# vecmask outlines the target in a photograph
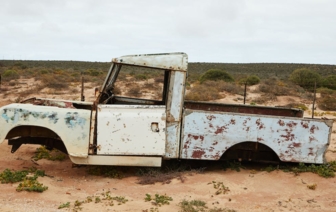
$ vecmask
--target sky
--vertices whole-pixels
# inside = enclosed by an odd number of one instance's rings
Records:
[[[124,0],[120,1],[108,0],[0,0],[0,59],[21,60],[64,60],[97,61],[108,62],[113,58],[125,55],[174,52],[186,52],[190,62],[256,63],[298,63],[321,64],[336,64],[336,0],[159,0]]]

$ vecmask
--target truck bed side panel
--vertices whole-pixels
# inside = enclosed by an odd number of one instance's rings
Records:
[[[217,112],[210,112],[185,109],[184,116],[180,157],[184,159],[193,159],[216,160],[220,159],[224,152],[234,145],[243,142],[259,142],[264,144],[272,149],[277,154],[281,161],[286,161],[312,163],[324,163],[324,154],[329,144],[332,120],[323,120],[303,119],[291,117],[281,117]]]

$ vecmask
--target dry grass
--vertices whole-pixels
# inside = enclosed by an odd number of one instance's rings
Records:
[[[128,87],[127,88],[126,96],[127,95],[130,97],[140,97],[142,95],[140,86],[137,84],[133,84],[131,85]]]
[[[210,87],[204,83],[202,84],[198,84],[192,87],[186,95],[185,98],[186,100],[201,101],[206,101],[224,98],[226,96],[223,94],[221,94],[219,90],[215,87]]]
[[[277,99],[277,98],[274,94],[268,93],[269,94],[264,94],[259,97],[256,98],[251,101],[254,102],[258,104],[264,104],[271,101],[276,101]]]

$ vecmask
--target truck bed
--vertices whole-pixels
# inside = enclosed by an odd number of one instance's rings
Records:
[[[303,111],[299,109],[291,108],[278,107],[256,106],[247,105],[229,104],[216,103],[204,102],[189,101],[185,101],[183,106],[187,109],[197,110],[208,111],[227,112],[238,113],[250,114],[267,115],[277,116],[294,117],[302,118],[303,116]]]

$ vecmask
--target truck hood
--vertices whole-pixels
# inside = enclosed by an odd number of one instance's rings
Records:
[[[30,104],[44,106],[52,106],[60,108],[65,108],[82,109],[86,109],[91,110],[93,105],[93,102],[74,101],[57,99],[39,98],[34,97],[21,101],[20,103],[26,104]]]

